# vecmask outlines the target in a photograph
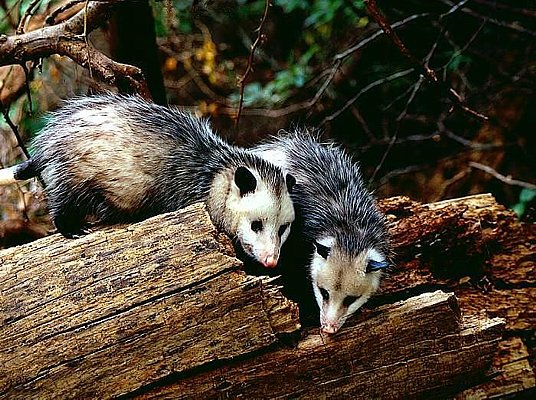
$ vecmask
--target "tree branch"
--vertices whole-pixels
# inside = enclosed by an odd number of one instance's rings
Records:
[[[90,2],[87,8],[82,10],[64,22],[54,26],[49,26],[33,31],[19,35],[8,36],[0,35],[0,65],[21,64],[28,61],[56,54],[68,57],[83,67],[91,69],[96,77],[111,85],[115,85],[117,81],[126,81],[133,90],[146,98],[150,98],[149,92],[141,70],[136,67],[116,62],[86,44],[84,40],[84,33],[88,33],[95,29],[106,20],[114,5],[115,1],[109,2]]]
[[[382,14],[377,5],[375,0],[365,0],[365,4],[372,18],[379,24],[382,29],[404,56],[405,56],[414,64],[419,67],[422,74],[431,82],[439,86],[444,86],[440,80],[436,76],[435,71],[430,68],[415,57],[409,50],[394,31],[384,15]],[[448,87],[443,88],[450,100],[459,108],[466,113],[482,121],[489,121],[488,117],[469,108],[465,103],[460,95],[452,88],[447,86]],[[448,11],[451,13],[456,11],[455,7]]]
[[[10,127],[14,134],[16,138],[18,145],[23,153],[26,157],[28,160],[30,157],[30,155],[27,149],[24,144],[17,127],[12,121],[9,115],[9,111],[0,100],[0,111],[3,115],[6,122]]]
[[[258,47],[263,39],[262,29],[267,16],[270,4],[270,0],[266,0],[264,12],[259,25],[257,29],[257,37],[255,41],[252,45],[248,59],[248,63],[245,71],[243,76],[239,78],[240,92],[240,97],[238,109],[235,122],[235,127],[238,127],[239,122],[242,110],[244,97],[244,92],[246,80],[253,69],[253,60],[256,48]]]
[[[497,179],[509,185],[519,186],[528,189],[532,190],[536,190],[536,185],[531,183],[526,182],[514,179],[509,176],[505,176],[499,173],[492,168],[488,166],[475,162],[470,162],[469,165],[470,167],[478,169],[487,173],[491,175]]]

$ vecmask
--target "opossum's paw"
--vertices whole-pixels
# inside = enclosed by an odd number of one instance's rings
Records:
[[[79,238],[92,232],[84,221],[78,218],[71,216],[58,215],[54,217],[53,222],[56,227],[57,231],[63,235],[64,237],[72,239]]]
[[[84,227],[85,228],[80,228],[78,231],[74,232],[59,232],[65,237],[71,239],[75,239],[80,238],[86,235],[91,233],[92,231],[91,229]]]

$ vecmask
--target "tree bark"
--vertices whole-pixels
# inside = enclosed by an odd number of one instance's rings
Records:
[[[116,85],[123,82],[135,92],[146,98],[150,98],[149,91],[140,68],[116,62],[87,44],[83,35],[88,34],[106,20],[118,1],[113,1],[90,2],[87,7],[65,21],[53,26],[47,26],[40,29],[17,35],[0,35],[0,66],[19,64],[56,54],[68,57],[80,65],[90,70],[95,76],[111,85]]]
[[[363,399],[378,398],[399,399],[417,397],[425,398],[433,394],[435,398],[450,394],[454,390],[473,381],[489,366],[499,339],[502,325],[501,320],[469,320],[462,322],[455,296],[441,292],[434,292],[411,298],[405,301],[378,308],[368,318],[348,326],[333,338],[311,332],[293,349],[285,348],[250,359],[184,377],[179,377],[174,383],[153,389],[139,396],[143,399],[162,398],[286,398],[314,399],[319,398]]]
[[[490,194],[483,194],[429,204],[420,204],[403,197],[386,199],[380,202],[380,206],[388,215],[393,225],[391,230],[399,262],[396,269],[382,282],[381,292],[373,302],[381,304],[399,300],[434,288],[455,292],[463,314],[491,317],[501,317],[505,319],[506,338],[502,341],[493,361],[495,375],[489,383],[474,388],[460,394],[460,398],[483,399],[509,395],[527,396],[536,390],[534,367],[535,342],[536,312],[536,233],[534,223],[520,223],[513,212],[498,204]],[[512,355],[512,340],[516,345],[516,355]]]
[[[270,278],[245,275],[228,239],[214,228],[201,204],[128,226],[105,228],[80,239],[68,240],[56,235],[25,245],[0,252],[0,398],[110,398],[114,397],[231,398],[281,397],[286,398],[412,398],[484,395],[527,392],[534,388],[534,375],[526,358],[511,356],[515,345],[527,351],[525,338],[534,332],[533,313],[534,295],[530,263],[534,242],[529,228],[517,222],[509,212],[497,205],[491,196],[483,195],[422,206],[405,198],[386,199],[381,205],[392,224],[391,230],[399,261],[397,269],[385,280],[380,294],[333,337],[321,336],[315,328],[300,332],[296,306],[283,297]],[[497,352],[504,321],[493,316],[504,316],[509,335]],[[498,374],[485,375],[492,361]],[[460,301],[453,295],[430,289],[454,290]]]
[[[216,231],[202,205],[198,204],[176,213],[156,217],[142,223],[118,229],[106,229],[77,240],[66,240],[56,235],[19,247],[0,252],[0,397],[17,398],[109,398],[128,393],[174,373],[181,373],[207,364],[249,354],[275,344],[279,334],[296,331],[299,327],[295,305],[283,298],[265,278],[247,276],[239,270],[240,262],[231,256],[232,248],[227,238]]]

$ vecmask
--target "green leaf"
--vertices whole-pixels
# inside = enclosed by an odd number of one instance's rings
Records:
[[[455,71],[459,69],[462,64],[469,64],[473,61],[470,57],[460,54],[458,54],[451,58],[451,59],[447,67],[447,69],[451,71]]]
[[[527,203],[533,200],[536,196],[536,190],[525,188],[520,192],[519,200],[523,203]]]

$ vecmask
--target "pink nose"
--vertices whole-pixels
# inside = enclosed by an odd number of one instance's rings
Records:
[[[331,323],[327,323],[322,326],[321,331],[325,333],[332,334],[336,333],[339,330],[339,326],[336,324]]]
[[[275,268],[277,265],[277,258],[273,256],[267,256],[262,262],[263,265],[268,268]]]

